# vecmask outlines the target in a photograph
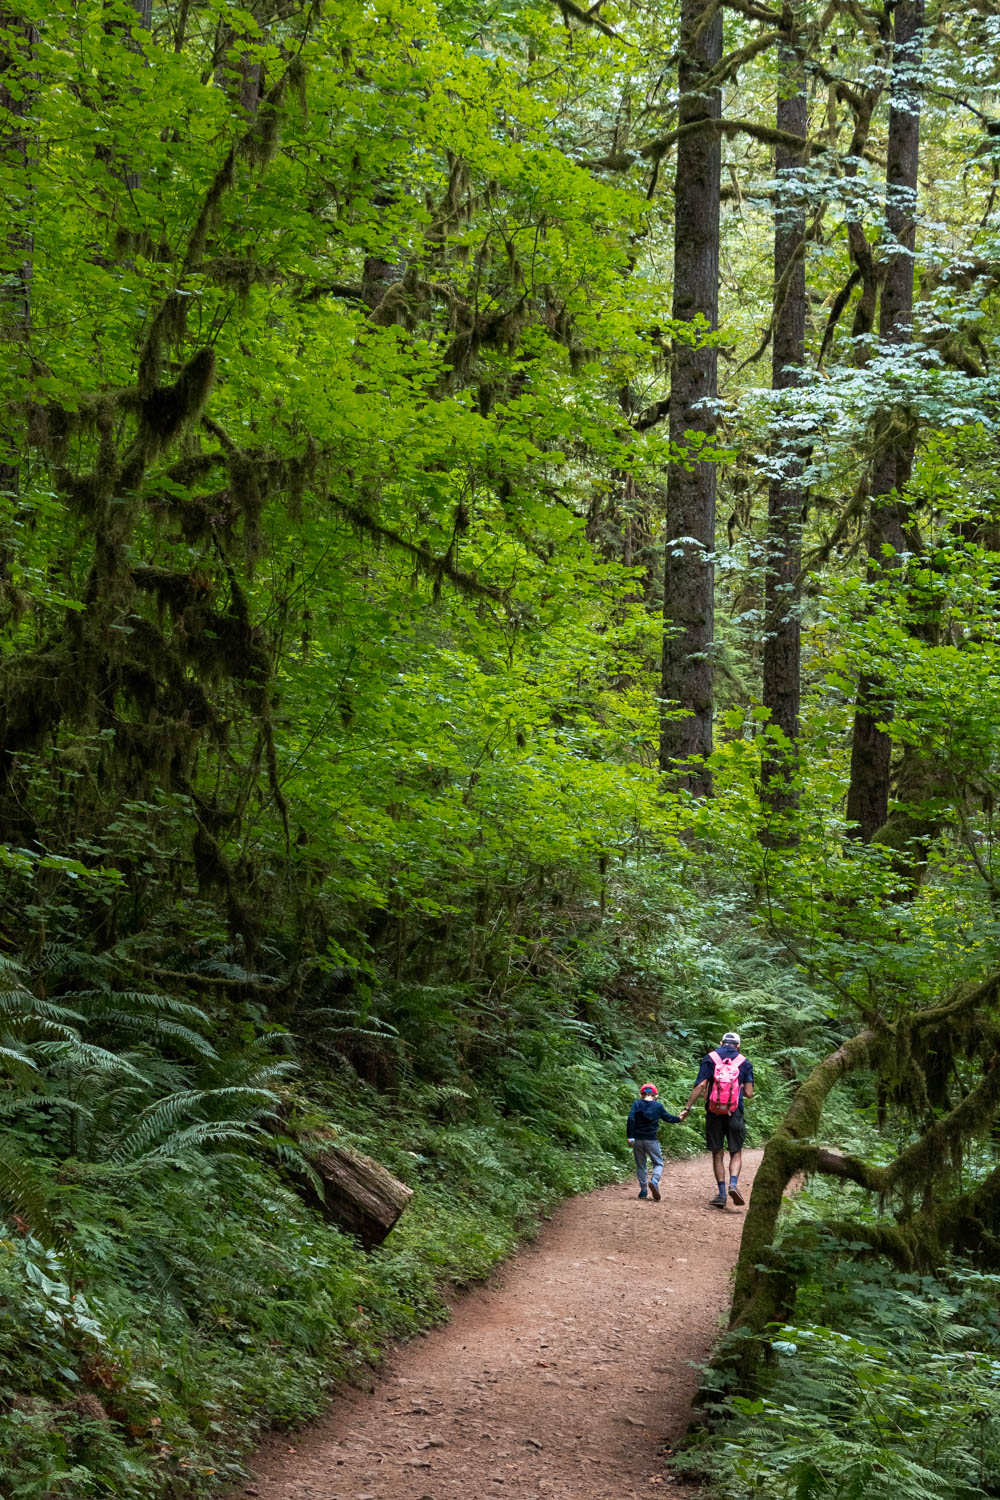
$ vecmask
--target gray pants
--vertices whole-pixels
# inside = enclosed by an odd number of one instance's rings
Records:
[[[646,1156],[650,1158],[653,1164],[651,1179],[654,1184],[659,1184],[664,1165],[662,1150],[660,1144],[657,1140],[645,1140],[635,1139],[633,1149],[638,1180],[641,1189],[647,1187],[647,1177]]]

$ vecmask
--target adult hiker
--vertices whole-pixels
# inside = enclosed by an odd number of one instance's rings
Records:
[[[644,1083],[640,1088],[640,1097],[633,1102],[627,1119],[627,1140],[633,1150],[639,1186],[638,1199],[645,1199],[651,1194],[654,1201],[660,1201],[659,1183],[664,1166],[662,1150],[658,1140],[658,1131],[661,1121],[680,1124],[682,1117],[668,1112],[658,1100],[658,1089],[653,1083]],[[651,1159],[653,1165],[647,1188],[647,1156]]]
[[[727,1203],[725,1152],[727,1145],[730,1154],[728,1195],[737,1206],[746,1203],[738,1187],[746,1129],[743,1100],[753,1098],[754,1086],[753,1066],[741,1052],[741,1039],[737,1032],[727,1031],[718,1046],[701,1060],[696,1082],[687,1103],[680,1113],[684,1120],[700,1095],[706,1093],[706,1144],[713,1157],[713,1166],[718,1192],[709,1205],[725,1211]]]

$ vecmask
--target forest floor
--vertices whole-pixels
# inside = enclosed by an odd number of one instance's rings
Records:
[[[707,1205],[713,1189],[709,1156],[666,1163],[659,1202],[639,1200],[634,1179],[569,1200],[559,1207],[538,1236],[479,1288],[456,1297],[450,1322],[392,1352],[371,1391],[340,1391],[322,1420],[298,1434],[273,1434],[254,1460],[252,1480],[233,1500],[450,1500],[550,1500],[636,1500],[659,1493],[691,1500],[696,1491],[674,1478],[663,1462],[687,1426],[700,1371],[724,1321],[745,1211],[730,1204],[724,1214]],[[761,1152],[746,1152],[741,1187],[748,1193]]]

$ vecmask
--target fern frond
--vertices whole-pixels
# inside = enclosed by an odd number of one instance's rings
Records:
[[[203,1009],[192,1003],[158,992],[150,992],[93,989],[66,993],[62,998],[80,1006],[88,1018],[114,1013],[123,1012],[170,1016],[176,1019],[208,1025],[211,1019]]]
[[[270,1106],[280,1104],[280,1096],[269,1089],[253,1085],[237,1085],[229,1084],[205,1090],[203,1094],[203,1103],[212,1107],[221,1106],[228,1110],[234,1109],[238,1111],[237,1118],[244,1119],[258,1118],[271,1112]]]
[[[201,975],[227,979],[236,983],[259,984],[273,984],[278,982],[278,976],[260,972],[250,971],[237,963],[221,959],[211,959],[196,962],[189,967],[192,976]]]
[[[12,985],[5,987],[0,982],[0,1017],[44,1022],[69,1028],[84,1019],[80,1014],[53,1002],[41,999],[32,992],[20,985]]]
[[[368,1015],[362,1024],[356,1010],[333,1007],[321,1007],[309,1011],[307,1018],[312,1027],[319,1020],[327,1020],[327,1023],[318,1028],[321,1032],[338,1035],[347,1034],[373,1036],[383,1039],[400,1036],[399,1029],[378,1016]]]
[[[267,1090],[237,1086],[226,1086],[212,1089],[179,1091],[152,1103],[143,1110],[134,1126],[120,1138],[110,1158],[115,1163],[135,1160],[150,1153],[155,1142],[167,1132],[173,1141],[200,1129],[228,1131],[245,1140],[248,1125],[265,1115],[271,1106],[280,1102],[277,1095]],[[198,1111],[214,1114],[216,1118],[194,1122],[179,1133],[176,1129],[179,1122]],[[190,1135],[192,1144],[196,1135]]]
[[[259,1144],[265,1148],[267,1154],[275,1158],[280,1165],[305,1179],[321,1201],[325,1201],[325,1187],[324,1182],[298,1144],[291,1138],[265,1136],[261,1137]]]
[[[16,1151],[8,1143],[0,1143],[0,1201],[9,1213],[15,1213],[27,1222],[37,1239],[47,1245],[58,1245],[65,1238],[52,1220],[48,1200],[48,1185],[36,1162]]]
[[[297,1071],[297,1065],[293,1060],[270,1057],[262,1059],[253,1055],[233,1054],[221,1058],[219,1065],[208,1070],[206,1079],[214,1088],[233,1087],[252,1090],[270,1090],[273,1085]]]
[[[162,1249],[147,1238],[134,1238],[132,1243],[138,1251],[145,1255],[156,1276],[153,1286],[156,1295],[161,1298],[169,1298],[174,1307],[186,1317],[190,1317],[184,1298],[176,1284],[175,1269]]]
[[[95,982],[100,982],[115,971],[113,959],[108,955],[88,952],[66,944],[50,942],[43,944],[41,951],[41,967],[50,979],[70,974],[76,977],[85,976]]]
[[[147,1240],[142,1245],[161,1276],[165,1276],[175,1287],[178,1277],[185,1277],[195,1284],[243,1301],[267,1295],[268,1289],[258,1282],[237,1274],[220,1264],[216,1247],[211,1244],[189,1244],[182,1253],[170,1242],[157,1247]]]
[[[181,1023],[153,1014],[142,1015],[109,1009],[99,1017],[104,1025],[151,1043],[158,1040],[168,1040],[179,1044],[183,1049],[209,1059],[218,1057],[216,1050],[203,1036]]]
[[[166,1132],[173,1131],[179,1121],[192,1112],[204,1098],[204,1090],[183,1090],[154,1101],[141,1111],[133,1127],[119,1140],[111,1158],[113,1162],[131,1160],[142,1154],[160,1137]]]
[[[26,1090],[37,1086],[39,1075],[38,1064],[21,1049],[10,1044],[6,1038],[0,1041],[0,1070]]]
[[[127,1054],[117,1054],[78,1038],[67,1041],[49,1043],[43,1050],[54,1064],[58,1062],[63,1065],[110,1075],[118,1075],[133,1079],[148,1086],[149,1080],[133,1063]],[[37,1047],[35,1051],[42,1052],[43,1047]]]
[[[206,1147],[226,1142],[246,1149],[256,1143],[253,1129],[239,1122],[227,1121],[200,1121],[171,1134],[159,1144],[134,1157],[124,1157],[120,1151],[115,1156],[115,1166],[142,1168],[148,1165],[182,1161],[204,1151]]]

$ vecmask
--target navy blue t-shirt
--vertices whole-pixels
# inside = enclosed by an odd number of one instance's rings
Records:
[[[747,1083],[754,1083],[753,1065],[748,1060],[744,1060],[739,1069],[740,1101],[733,1118],[743,1116],[743,1089]],[[701,1059],[696,1085],[713,1079],[715,1066],[710,1054]],[[732,1045],[721,1045],[715,1049],[721,1059],[735,1058],[741,1050]],[[706,1092],[706,1108],[707,1104],[707,1090]]]

